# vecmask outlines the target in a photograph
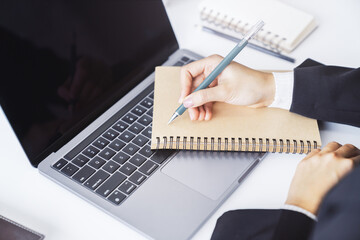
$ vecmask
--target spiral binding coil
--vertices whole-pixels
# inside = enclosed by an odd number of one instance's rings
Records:
[[[241,151],[264,152],[277,152],[289,154],[290,153],[294,154],[297,153],[303,154],[304,153],[309,153],[312,149],[316,149],[318,146],[317,141],[312,142],[308,140],[304,141],[303,139],[299,141],[287,139],[278,139],[246,138],[216,138],[212,137],[209,139],[206,137],[203,138],[199,137],[183,137],[177,136],[175,142],[175,148],[174,145],[174,137],[166,138],[168,137],[162,137],[162,142],[160,137],[156,137],[156,149],[165,149],[188,150],[197,150],[220,151]]]
[[[205,7],[203,7],[200,13],[200,18],[202,21],[219,28],[227,29],[243,36],[251,27],[250,23],[239,20],[235,20],[235,18],[230,18],[226,15],[223,15],[219,12],[212,9],[208,9]],[[261,29],[258,34],[254,36],[254,41],[261,43],[265,47],[277,52],[281,52],[282,48],[281,46],[282,42],[286,41],[287,39],[264,29]]]

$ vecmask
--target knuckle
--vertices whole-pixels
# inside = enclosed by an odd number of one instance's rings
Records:
[[[354,145],[350,144],[346,144],[342,146],[350,150],[356,150],[357,149]]]
[[[308,154],[315,154],[320,153],[321,149],[314,149]]]
[[[338,143],[339,142],[333,141],[331,142],[327,145],[332,145],[340,147],[342,145]]]
[[[338,158],[339,156],[340,155],[336,152],[330,152],[325,155],[327,155],[327,159],[331,160],[334,159]]]
[[[220,59],[224,58],[220,55],[218,54],[214,54],[209,57],[211,58],[216,59]]]

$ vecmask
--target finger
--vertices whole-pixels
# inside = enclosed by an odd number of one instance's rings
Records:
[[[205,74],[200,74],[202,75],[198,75],[194,80],[192,86],[192,91],[200,85],[205,79],[207,75]],[[213,87],[217,85],[217,77],[215,80],[210,83],[208,87]]]
[[[204,73],[206,66],[213,65],[217,66],[216,65],[220,62],[222,58],[219,56],[209,56],[211,57],[204,58],[186,65],[181,68],[180,78],[181,90],[181,96],[182,100],[186,96],[190,94],[193,81],[194,78],[203,73]]]
[[[193,81],[192,85],[191,90],[188,94],[188,95],[182,97],[186,98],[184,97],[186,97],[190,94],[199,86],[201,82],[203,82],[205,78],[204,74],[200,74],[202,75],[198,75]]]
[[[205,118],[205,111],[203,106],[200,106],[198,107],[199,111],[199,116],[198,120],[201,121],[203,121]]]
[[[321,150],[319,149],[314,149],[308,154],[307,155],[303,160],[303,161],[308,159],[317,154],[321,152]]]
[[[336,150],[335,153],[342,157],[347,158],[349,158],[360,155],[360,150],[353,145],[349,144],[345,144]]]
[[[205,121],[211,120],[212,116],[212,109],[213,103],[211,102],[209,103],[208,103],[204,105],[205,113]]]
[[[225,101],[226,97],[226,90],[221,86],[215,86],[217,87],[208,88],[200,90],[196,92],[194,92],[184,99],[183,103],[186,108],[200,106],[206,104],[204,103],[219,101]]]
[[[324,153],[331,152],[335,151],[341,147],[342,145],[336,142],[331,142],[329,143],[323,148],[321,152]]]
[[[360,165],[360,155],[356,156],[351,158],[351,159],[353,162],[355,167]]]
[[[196,106],[195,108],[189,108],[188,111],[189,115],[191,120],[194,121],[198,119],[199,114],[199,110]]]

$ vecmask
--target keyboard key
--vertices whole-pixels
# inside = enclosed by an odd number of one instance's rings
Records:
[[[56,162],[53,166],[55,168],[59,170],[68,163],[65,159],[60,159],[60,160]]]
[[[136,122],[129,128],[129,132],[130,131],[135,134],[137,134],[141,132],[144,128],[143,126]]]
[[[139,171],[147,175],[150,175],[158,166],[157,164],[153,163],[154,162],[148,160],[146,163],[139,168]]]
[[[154,99],[154,92],[152,92],[149,96],[149,98]]]
[[[107,162],[106,161],[97,156],[96,157],[92,159],[89,163],[89,165],[97,169],[98,169],[103,165]]]
[[[106,197],[118,186],[126,179],[126,176],[118,172],[117,172],[113,175],[96,190],[96,193],[100,194],[101,196]]]
[[[105,164],[102,168],[103,169],[108,172],[110,173],[114,173],[120,166],[119,164],[115,163],[115,162],[110,160],[110,161]]]
[[[135,164],[133,165],[139,166],[145,162],[146,158],[140,155],[141,154],[137,154],[135,155],[131,158],[129,162]]]
[[[188,57],[184,56],[181,58],[181,61],[186,62],[190,60]]]
[[[185,64],[183,62],[179,61],[177,62],[172,66],[183,66]]]
[[[109,174],[102,170],[98,170],[88,181],[86,181],[84,185],[89,188],[93,190],[95,189],[110,176]]]
[[[127,115],[122,118],[122,120],[129,124],[132,124],[138,117],[137,118],[134,114],[128,113]]]
[[[75,160],[72,160],[73,163],[79,167],[81,167],[85,165],[90,159],[81,154],[78,155],[78,156],[73,159]]]
[[[151,108],[153,105],[153,100],[152,100],[148,98],[147,98],[143,100],[140,104],[143,106],[147,108]]]
[[[126,197],[127,196],[122,193],[118,191],[114,191],[108,198],[108,200],[117,205],[119,205]]]
[[[152,122],[152,118],[146,115],[144,115],[137,121],[140,123],[146,126],[147,126]]]
[[[79,170],[79,168],[74,165],[70,163],[69,163],[60,171],[62,172],[68,176],[72,176],[75,172]]]
[[[87,156],[87,157],[92,158],[100,151],[94,147],[90,145],[90,146],[87,147],[82,153]]]
[[[73,179],[79,182],[80,183],[82,183],[88,179],[95,171],[94,169],[86,165],[87,166],[85,166],[73,176]]]
[[[123,164],[131,157],[126,154],[122,152],[119,152],[119,153],[115,155],[112,159],[113,160],[116,162],[120,164]]]
[[[128,142],[130,142],[135,136],[135,135],[128,131],[126,131],[122,133],[119,137],[120,139],[127,143]]]
[[[154,153],[156,152],[154,151],[152,151],[150,146],[148,145],[144,146],[139,152],[141,154],[145,156],[145,157],[149,157]]]
[[[115,155],[116,152],[112,150],[109,148],[105,148],[104,150],[99,153],[99,157],[100,156],[105,159],[108,160]]]
[[[152,160],[157,163],[160,164],[161,164],[173,153],[175,152],[172,150],[159,150],[151,157],[151,161]]]
[[[153,116],[153,108],[150,109],[145,113],[151,117]]]
[[[129,125],[121,121],[117,122],[115,125],[114,124],[112,128],[113,128],[121,133],[122,132],[126,129]]]
[[[140,148],[131,143],[129,143],[123,150],[124,152],[130,155],[134,155],[139,149]]]
[[[121,172],[127,175],[128,176],[136,170],[136,167],[133,165],[129,163],[125,163],[119,170]]]
[[[138,135],[132,142],[139,146],[140,147],[144,146],[149,140],[149,139],[142,135]]]
[[[146,178],[146,176],[137,171],[138,172],[133,173],[129,178],[130,181],[138,185],[142,183]]]
[[[111,141],[115,139],[119,134],[118,132],[112,129],[108,129],[102,136]]]
[[[151,138],[152,132],[152,127],[150,126],[146,128],[141,134],[142,134],[147,137],[150,138]]]
[[[128,195],[136,188],[136,187],[137,186],[132,183],[128,181],[125,182],[117,189],[124,193]]]
[[[143,107],[138,105],[138,106],[135,107],[131,112],[138,116],[140,116],[146,112],[146,108]]]
[[[102,149],[107,146],[110,142],[102,137],[98,138],[94,143],[93,141],[93,145],[100,149]]]
[[[118,139],[116,139],[108,146],[112,149],[116,151],[120,151],[126,144]]]

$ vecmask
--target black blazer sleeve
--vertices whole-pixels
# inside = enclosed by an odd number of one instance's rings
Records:
[[[288,210],[281,210],[280,216],[273,235],[272,240],[304,240],[308,239],[313,228],[315,223],[315,221],[302,213],[296,211]]]
[[[326,66],[309,59],[294,69],[294,86],[292,103],[290,111],[301,115],[320,120],[347,124],[360,127],[360,68],[355,69],[335,66]]]
[[[273,235],[280,216],[281,210],[277,209],[269,210],[271,209],[247,209],[243,210],[236,210],[225,212],[217,221],[214,231],[210,240],[266,240],[270,240]]]
[[[289,210],[271,209],[246,209],[244,210],[235,210],[224,213],[217,221],[211,240],[270,240],[304,240],[308,238],[315,223],[312,219],[301,213]]]

